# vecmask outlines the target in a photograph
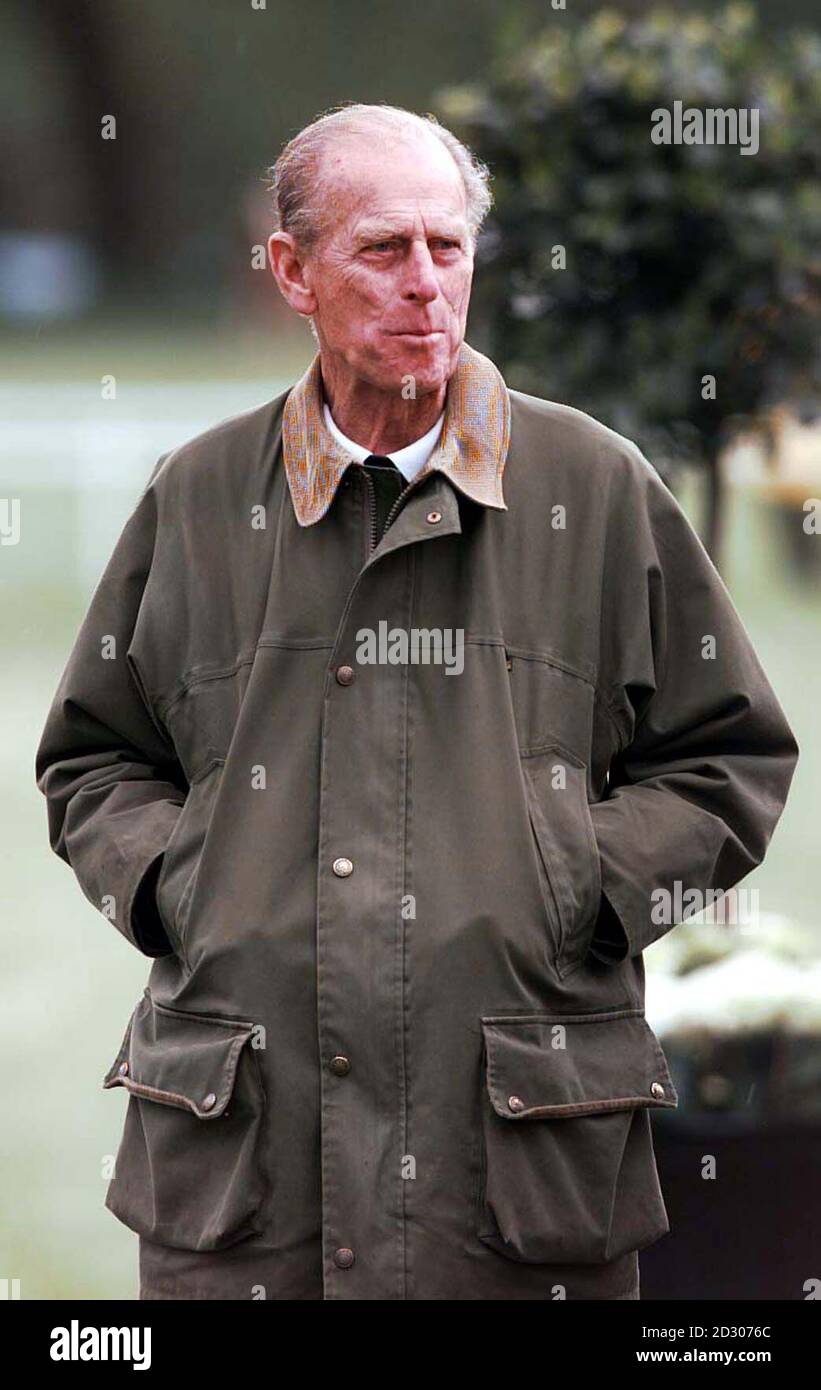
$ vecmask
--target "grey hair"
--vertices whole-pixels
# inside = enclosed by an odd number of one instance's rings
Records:
[[[434,137],[450,154],[460,173],[466,196],[468,226],[474,245],[492,202],[489,168],[432,114],[422,115],[387,104],[367,104],[350,102],[342,104],[319,116],[300,131],[285,145],[269,172],[273,197],[276,229],[291,234],[300,250],[307,253],[315,246],[328,220],[328,199],[322,196],[317,177],[321,156],[333,140],[348,136],[372,137],[380,132],[395,139],[416,132],[425,132]]]

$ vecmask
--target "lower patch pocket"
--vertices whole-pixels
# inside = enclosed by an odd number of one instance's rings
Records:
[[[679,1103],[662,1049],[639,1009],[587,1015],[529,1015],[482,1018],[485,1053],[485,1090],[482,1097],[484,1169],[479,1238],[507,1257],[526,1262],[568,1264],[598,1264],[646,1247],[670,1229],[658,1178],[648,1112],[653,1107],[673,1108]]]
[[[264,1096],[256,1057],[249,1045],[254,1025],[179,1011],[155,1003],[147,991],[133,1013],[121,1048],[103,1082],[105,1088],[123,1086],[130,1094],[124,1130],[105,1204],[130,1229],[160,1244],[196,1251],[212,1250],[230,1245],[255,1232],[264,1189],[259,1152]]]

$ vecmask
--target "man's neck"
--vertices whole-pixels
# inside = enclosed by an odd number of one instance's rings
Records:
[[[433,428],[444,409],[447,387],[447,382],[437,391],[423,394],[414,399],[404,400],[400,392],[386,392],[361,379],[343,381],[333,371],[327,372],[321,362],[324,395],[336,425],[343,434],[375,454],[385,455],[395,452],[420,438]]]

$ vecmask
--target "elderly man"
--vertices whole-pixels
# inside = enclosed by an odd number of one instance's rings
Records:
[[[290,141],[274,169],[278,227],[270,242],[270,266],[289,305],[312,324],[319,352],[300,382],[270,403],[222,424],[160,459],[97,589],[48,718],[37,760],[55,850],[71,864],[86,895],[154,964],[103,1084],[130,1092],[123,1137],[106,1205],[139,1236],[143,1299],[636,1299],[639,1251],[669,1230],[652,1149],[650,1111],[678,1103],[664,1055],[644,1016],[643,950],[675,923],[664,903],[728,889],[760,862],[784,804],[797,755],[795,740],[724,587],[677,503],[635,445],[577,410],[508,390],[496,366],[464,342],[476,236],[489,203],[486,169],[438,123],[395,108],[351,105],[322,117]],[[457,634],[462,662],[443,659]]]

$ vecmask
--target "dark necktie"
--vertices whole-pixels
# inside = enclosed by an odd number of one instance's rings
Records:
[[[387,518],[394,504],[406,485],[406,480],[391,459],[385,456],[371,454],[362,462],[369,475],[374,486],[376,509],[376,532],[377,542],[381,539]]]

